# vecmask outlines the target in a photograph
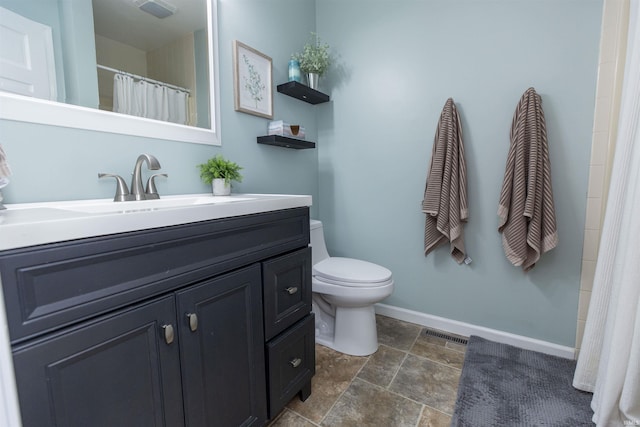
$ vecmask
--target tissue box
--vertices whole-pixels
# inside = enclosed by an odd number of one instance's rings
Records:
[[[269,122],[268,131],[268,135],[276,135],[305,140],[305,132],[304,127],[297,125],[291,125],[281,120]]]

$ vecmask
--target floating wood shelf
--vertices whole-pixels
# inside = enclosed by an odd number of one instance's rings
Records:
[[[305,85],[295,81],[291,81],[277,86],[277,91],[284,94],[314,105],[317,104],[327,102],[330,100],[329,96],[323,93],[313,89]]]
[[[277,135],[270,135],[268,136],[261,136],[257,137],[257,143],[283,147],[285,148],[300,149],[308,149],[315,148],[315,143],[313,142],[298,139]]]

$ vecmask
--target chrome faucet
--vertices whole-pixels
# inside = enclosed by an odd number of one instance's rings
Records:
[[[117,175],[102,173],[97,174],[100,179],[106,177],[115,178],[117,183],[116,192],[114,199],[115,202],[155,199],[159,199],[160,197],[155,186],[154,177],[161,176],[167,177],[167,174],[158,174],[152,175],[149,179],[145,190],[142,184],[142,164],[146,161],[147,165],[150,170],[156,170],[160,169],[160,165],[157,159],[153,156],[149,154],[141,154],[137,159],[132,176],[131,189],[130,193],[123,178]]]
[[[137,159],[134,169],[131,184],[131,194],[134,200],[147,200],[147,195],[145,192],[142,181],[142,171],[141,171],[143,163],[146,162],[148,169],[153,170],[157,170],[161,168],[161,167],[158,161],[153,155],[147,154],[141,154]]]

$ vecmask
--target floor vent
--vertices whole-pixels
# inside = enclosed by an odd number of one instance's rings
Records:
[[[425,333],[427,336],[431,336],[445,339],[449,341],[465,345],[468,343],[468,339],[462,337],[454,336],[445,333],[440,331],[429,329],[425,329]]]

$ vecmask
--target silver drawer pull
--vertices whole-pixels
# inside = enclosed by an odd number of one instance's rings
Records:
[[[164,335],[165,341],[167,344],[171,344],[173,342],[174,338],[174,330],[172,325],[170,324],[166,324],[168,325],[163,325],[162,327],[164,331]]]
[[[302,359],[300,358],[295,358],[289,361],[290,365],[294,368],[297,368],[302,363]]]
[[[289,287],[284,290],[289,294],[292,295],[298,292],[298,287]]]
[[[198,319],[197,314],[193,313],[187,313],[187,317],[189,322],[189,326],[191,331],[194,332],[197,330],[198,326]]]

